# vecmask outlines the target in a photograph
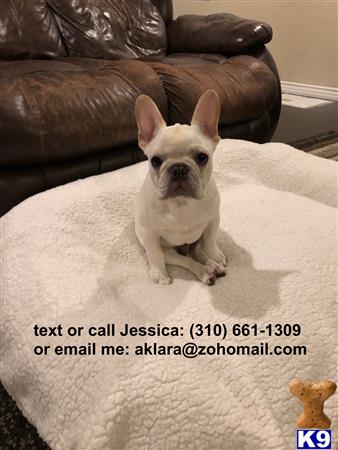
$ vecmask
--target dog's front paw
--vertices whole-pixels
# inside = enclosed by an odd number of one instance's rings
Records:
[[[217,264],[221,266],[223,266],[223,270],[226,266],[227,264],[227,258],[226,256],[220,248],[216,246],[215,248],[207,251],[210,260]],[[209,260],[208,263],[206,264],[209,264]]]
[[[172,283],[172,278],[171,278],[167,275],[169,274],[163,273],[158,269],[159,268],[154,267],[150,268],[150,277],[152,280],[154,282],[158,284],[167,284],[167,285]]]
[[[215,270],[212,266],[207,264],[202,266],[201,271],[199,275],[199,279],[201,280],[203,284],[210,286],[215,284],[216,278],[217,276]]]
[[[217,262],[211,259],[210,259],[207,261],[207,265],[211,267],[217,277],[222,277],[226,275],[226,268],[224,264],[222,263]]]

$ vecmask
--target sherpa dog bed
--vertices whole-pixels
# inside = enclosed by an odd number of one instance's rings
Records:
[[[281,144],[258,145],[242,141],[226,140],[220,143],[215,155],[215,176],[222,198],[220,244],[229,257],[228,275],[211,287],[204,286],[182,268],[171,269],[175,282],[170,286],[154,285],[148,278],[145,256],[134,235],[133,213],[139,189],[146,172],[146,163],[69,184],[32,197],[7,214],[1,221],[2,249],[1,379],[23,412],[54,450],[140,449],[195,449],[199,450],[226,449],[288,450],[295,445],[296,420],[302,409],[300,403],[289,393],[288,382],[295,378],[312,380],[337,379],[337,345],[336,265],[337,253],[336,192],[336,163],[307,155]],[[234,324],[257,323],[260,330],[271,324],[301,324],[300,336],[231,336],[230,332],[224,341],[217,337],[196,337],[194,342],[203,345],[252,345],[267,342],[271,345],[306,345],[306,356],[201,356],[191,359],[180,356],[134,356],[133,349],[144,342],[177,345],[192,341],[188,332],[192,323],[226,324],[230,331]],[[104,326],[112,322],[121,330],[125,323],[135,326],[165,325],[183,327],[184,336],[174,337],[100,337],[34,336],[33,325],[48,326]],[[87,345],[88,341],[103,345],[129,345],[129,356],[73,356],[36,356],[32,350],[38,345]],[[327,400],[326,410],[335,425],[334,406],[336,398]]]

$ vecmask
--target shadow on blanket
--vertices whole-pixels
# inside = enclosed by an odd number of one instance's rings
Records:
[[[178,280],[190,281],[194,283],[200,283],[193,274],[182,268],[169,266],[168,270],[174,279],[173,285],[159,285],[150,282],[147,271],[147,263],[144,251],[134,237],[136,242],[132,242],[130,254],[126,255],[125,260],[118,263],[119,270],[111,270],[115,262],[118,248],[113,245],[109,253],[102,275],[97,281],[97,291],[92,296],[87,305],[92,311],[97,308],[97,301],[99,297],[101,308],[119,308],[115,312],[130,319],[137,320],[141,325],[143,321],[163,321],[180,305],[187,291],[196,288],[195,284],[178,284]],[[265,315],[267,311],[280,303],[279,296],[279,282],[292,271],[264,270],[256,269],[253,265],[253,261],[249,252],[237,244],[233,240],[224,230],[220,230],[219,239],[219,245],[227,255],[229,260],[227,276],[217,280],[214,286],[208,287],[201,285],[207,292],[207,296],[212,299],[212,306],[216,309],[229,317],[255,319]],[[138,265],[140,256],[145,263],[137,269],[134,280],[130,281],[130,264],[135,266],[135,257]],[[131,233],[129,226],[125,233]],[[114,297],[115,307],[111,303]]]
[[[234,242],[232,238],[223,230],[219,231],[219,244],[221,249],[227,254],[228,262],[227,276],[221,280],[217,280],[216,284],[210,289],[213,299],[213,304],[216,309],[230,317],[241,318],[257,319],[262,316],[270,309],[280,303],[279,296],[279,284],[284,277],[292,273],[291,271],[262,270],[256,269],[253,265],[253,260],[249,252]]]

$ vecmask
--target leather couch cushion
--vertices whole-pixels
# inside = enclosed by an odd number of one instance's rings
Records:
[[[115,170],[135,163],[145,159],[144,154],[136,145],[128,147],[124,147],[110,151],[97,154],[83,158],[55,163],[14,168],[0,168],[0,217],[14,206],[30,196],[35,194],[78,179],[100,174],[106,172]]]
[[[191,119],[195,106],[201,94],[208,89],[212,88],[217,92],[220,98],[222,107],[220,122],[221,127],[254,119],[267,112],[274,104],[277,94],[277,79],[267,65],[253,57],[242,55],[227,59],[219,55],[213,55],[209,59],[206,54],[201,61],[201,55],[182,55],[179,54],[148,62],[161,78],[163,82],[168,99],[168,111],[169,123],[189,123]]]
[[[52,7],[55,12],[63,38],[70,56],[79,56],[97,58],[120,58],[156,55],[165,55],[167,46],[167,40],[165,23],[157,8],[148,0],[137,1],[133,0],[48,0],[48,4]]]
[[[6,167],[62,161],[94,154],[137,142],[137,128],[134,116],[134,104],[137,96],[143,93],[151,96],[157,104],[165,117],[167,112],[166,96],[160,79],[150,66],[140,61],[130,60],[113,61],[78,58],[66,58],[61,61],[24,61],[0,63],[0,166]]]
[[[0,0],[0,58],[5,59],[15,59],[62,56],[66,54],[57,26],[54,16],[48,7],[45,0]]]
[[[250,48],[256,46],[268,43],[272,38],[272,30],[271,26],[264,22],[242,18],[228,13],[218,13],[220,14],[202,15],[195,15],[191,14],[180,16],[169,25],[168,30],[168,44],[170,53],[177,52],[198,52],[228,54],[242,54]]]
[[[142,58],[140,59],[146,62],[162,62],[166,64],[175,65],[202,64],[204,60],[222,64],[226,62],[228,58],[223,55],[215,53],[212,54],[208,53],[207,54],[201,53],[178,53],[176,54],[171,54],[166,56],[165,58],[161,57],[154,57]]]
[[[173,4],[172,0],[151,0],[152,2],[157,8],[161,14],[166,24],[170,23],[172,21],[173,15]]]

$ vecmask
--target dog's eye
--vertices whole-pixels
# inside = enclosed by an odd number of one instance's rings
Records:
[[[209,159],[207,154],[205,153],[199,153],[196,158],[197,162],[201,165],[205,165],[208,161],[208,159]]]
[[[154,168],[160,167],[162,163],[162,161],[160,157],[156,156],[155,156],[151,158],[151,163]]]

